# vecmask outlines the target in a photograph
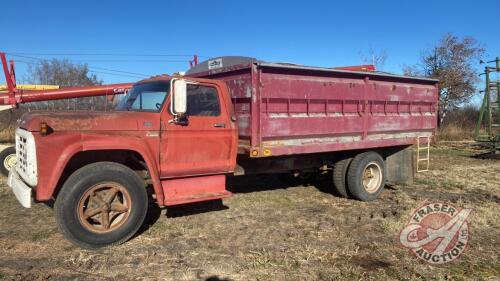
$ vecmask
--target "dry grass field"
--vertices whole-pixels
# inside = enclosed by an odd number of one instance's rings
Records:
[[[259,176],[229,179],[229,185],[235,196],[223,201],[171,208],[161,210],[151,205],[148,220],[137,236],[121,246],[95,251],[82,250],[67,242],[57,230],[51,207],[38,203],[31,209],[23,209],[5,185],[5,178],[0,178],[0,279],[11,280],[471,280],[500,280],[500,274],[500,161],[477,159],[470,156],[479,152],[471,143],[448,143],[431,149],[431,171],[417,175],[414,185],[387,187],[380,201],[368,203],[342,199],[332,194],[327,174],[307,186],[288,186],[273,176]],[[440,266],[432,266],[418,260],[407,250],[399,246],[397,235],[407,222],[414,209],[431,200],[447,201],[460,208],[473,208],[469,218],[471,237],[468,248],[459,260]]]

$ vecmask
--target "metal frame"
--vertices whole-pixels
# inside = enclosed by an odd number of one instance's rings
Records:
[[[475,140],[479,142],[491,142],[494,153],[500,153],[500,129],[496,129],[500,127],[500,81],[491,81],[490,73],[496,73],[500,72],[500,57],[496,57],[496,59],[492,61],[488,61],[487,63],[495,63],[495,67],[485,66],[485,72],[480,75],[485,75],[485,86],[483,100],[478,119],[475,131]],[[492,103],[491,96],[492,92],[491,90],[496,88],[496,99]]]
[[[422,172],[428,171],[429,170],[430,160],[430,137],[428,136],[420,136],[418,137],[417,138],[417,150],[416,171],[417,173]],[[427,139],[427,145],[423,147],[420,147],[421,145],[420,139]],[[426,161],[426,168],[424,169],[420,169],[420,167],[419,163],[423,161]],[[420,158],[421,156],[421,151],[426,151],[426,157],[424,158]]]
[[[7,85],[7,93],[0,93],[0,106],[5,105],[13,106],[15,107],[22,103],[42,101],[57,100],[63,99],[84,97],[101,96],[110,96],[124,93],[133,86],[133,83],[122,83],[118,84],[102,85],[83,87],[77,87],[49,90],[44,90],[24,91],[17,87],[14,69],[14,61],[11,59],[8,65],[7,61],[6,54],[0,51],[0,58]]]

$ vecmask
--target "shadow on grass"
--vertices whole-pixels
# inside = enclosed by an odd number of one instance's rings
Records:
[[[286,174],[270,174],[239,176],[227,176],[227,190],[233,193],[248,193],[265,191],[291,188],[302,185],[305,186],[312,185],[320,191],[337,196],[332,185],[331,176],[331,172],[323,175],[319,175],[305,180],[298,181],[291,183]],[[136,237],[150,228],[161,216],[162,210],[166,210],[164,215],[169,218],[173,218],[194,215],[208,212],[221,211],[229,208],[224,205],[222,200],[216,200],[186,204],[161,208],[151,199],[149,203],[148,212],[145,220],[143,224],[136,234]],[[151,194],[152,187],[149,191]]]
[[[221,199],[217,199],[219,200],[215,200],[193,203],[180,205],[172,206],[166,208],[166,213],[165,215],[169,218],[173,218],[192,215],[204,213],[209,212],[220,211],[225,210],[230,208],[224,205]]]
[[[179,205],[160,208],[155,202],[150,202],[145,220],[137,232],[134,236],[135,237],[139,236],[153,226],[158,220],[162,215],[162,211],[165,210],[165,216],[168,218],[174,218],[194,215],[209,212],[221,211],[229,208],[223,204],[221,199],[209,201],[201,202]]]
[[[314,175],[305,179],[294,179],[288,174],[266,174],[258,175],[236,176],[227,176],[227,189],[234,193],[248,193],[291,188],[299,186],[312,186],[324,193],[331,194],[339,197],[333,186],[331,171],[326,173]]]
[[[209,281],[232,281],[232,279],[226,278],[221,278],[217,276],[211,276],[207,278],[204,280]]]

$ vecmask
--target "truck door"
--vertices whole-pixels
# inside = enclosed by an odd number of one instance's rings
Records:
[[[191,84],[187,85],[187,113],[188,125],[175,124],[168,121],[174,118],[167,108],[163,114],[160,151],[160,169],[162,178],[208,174],[223,173],[230,171],[234,165],[236,155],[236,129],[231,120],[225,101],[226,97],[222,96],[219,88],[212,84]]]

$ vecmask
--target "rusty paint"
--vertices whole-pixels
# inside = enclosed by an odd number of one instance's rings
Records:
[[[221,82],[203,79],[196,79],[199,83],[217,88],[222,111],[220,116],[191,117],[189,128],[167,123],[173,118],[168,111],[169,99],[159,113],[126,111],[105,112],[71,111],[27,113],[21,118],[19,126],[34,133],[37,150],[38,171],[39,179],[35,194],[36,200],[45,201],[51,198],[67,164],[77,153],[84,151],[93,151],[97,153],[106,150],[125,150],[135,152],[142,156],[148,169],[155,192],[157,201],[161,205],[166,203],[160,179],[176,177],[228,173],[234,170],[238,145],[237,134],[238,129],[233,119],[234,113],[226,85]],[[51,134],[43,136],[37,132],[42,121],[51,128]],[[158,76],[138,83],[171,78],[167,76]],[[227,124],[223,129],[215,127],[216,122]]]
[[[20,126],[35,133],[39,173],[39,184],[36,189],[36,198],[41,201],[50,199],[68,161],[80,151],[123,150],[134,151],[143,157],[152,181],[158,203],[171,205],[224,197],[229,195],[223,191],[223,174],[233,172],[236,166],[237,153],[245,153],[247,157],[268,157],[283,156],[350,150],[412,145],[416,136],[433,134],[436,128],[438,95],[434,80],[386,75],[380,75],[376,73],[277,65],[256,62],[251,64],[213,70],[199,76],[218,79],[189,78],[203,85],[216,88],[221,102],[221,114],[217,116],[189,116],[189,126],[181,126],[169,122],[173,117],[168,111],[170,96],[159,113],[131,112],[117,112],[95,113],[88,112],[30,113],[22,118]],[[53,132],[47,136],[36,135],[40,122],[46,122]],[[161,75],[137,83],[144,83],[160,80],[171,80],[170,76]],[[256,151],[258,155],[250,155],[251,151]],[[222,123],[226,126],[213,126]]]
[[[208,72],[194,74],[199,77],[220,79],[227,83],[239,124],[239,136],[243,139],[250,139],[250,143],[240,144],[239,152],[247,154],[253,149],[258,149],[260,157],[264,157],[262,149],[270,143],[281,143],[280,149],[272,148],[272,155],[281,155],[324,152],[365,148],[412,144],[415,140],[410,136],[414,133],[425,134],[435,131],[437,123],[437,91],[435,80],[389,75],[382,75],[375,72],[366,72],[326,69],[293,65],[270,64],[257,61],[252,64],[233,65],[230,69],[219,68],[216,75]],[[342,141],[324,142],[329,139]],[[304,139],[312,140],[303,144]],[[253,93],[248,100],[248,92]]]
[[[225,182],[225,175],[213,175],[211,176],[206,176],[182,178],[162,180],[161,184],[165,198],[164,205],[168,206],[210,200],[224,198],[231,196],[230,192],[226,191]]]

